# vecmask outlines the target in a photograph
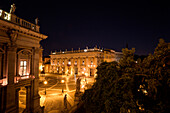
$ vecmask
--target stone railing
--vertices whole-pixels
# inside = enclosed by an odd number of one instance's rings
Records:
[[[95,52],[93,51],[98,52],[96,51],[101,52],[104,50],[102,49],[85,49],[81,50],[78,50],[66,51],[55,52],[57,51],[53,52],[51,52],[51,55],[58,54],[65,54],[72,53],[76,53],[89,52]]]
[[[18,76],[14,77],[14,83],[17,83],[23,80],[30,79],[34,79],[36,77],[29,75],[25,75],[27,76]],[[6,78],[2,78],[4,79],[0,79],[0,85],[4,86],[8,84],[8,79]]]
[[[0,9],[0,19],[2,19],[10,22],[18,25],[26,28],[32,30],[36,32],[39,32],[40,26],[34,24],[25,20],[20,18],[15,15],[4,11]]]

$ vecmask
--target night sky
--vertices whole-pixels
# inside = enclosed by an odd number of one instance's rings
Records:
[[[0,0],[0,8],[6,11],[10,11],[10,5],[14,2],[16,5],[16,9],[15,13],[17,16],[34,23],[34,19],[37,17],[39,18],[40,32],[49,36],[46,40],[41,41],[41,44],[44,49],[44,55],[49,55],[51,51],[57,50],[58,51],[68,49],[66,50],[71,50],[71,48],[77,49],[79,48],[86,48],[87,45],[90,49],[96,45],[104,48],[108,48],[113,49],[117,51],[121,51],[121,49],[126,47],[126,44],[128,44],[129,48],[136,48],[136,54],[141,55],[145,55],[149,53],[153,53],[154,49],[159,41],[159,38],[163,38],[166,42],[170,42],[170,7],[168,3],[162,2],[139,0],[132,2],[126,0],[126,2],[121,1],[113,2],[105,2],[107,1],[100,2],[96,2],[80,1],[75,3],[62,0],[62,2],[58,2],[58,0],[55,0],[56,2],[48,0]]]

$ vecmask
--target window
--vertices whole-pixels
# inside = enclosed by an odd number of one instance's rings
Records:
[[[91,61],[91,65],[93,65],[93,61]]]
[[[21,76],[26,75],[28,75],[27,70],[27,61],[20,61],[20,68],[19,73]]]
[[[69,65],[71,65],[71,61],[69,59],[68,64]]]
[[[64,62],[63,60],[63,64],[64,66]]]
[[[77,65],[77,61],[75,61],[75,65]]]
[[[84,61],[82,63],[84,66]]]
[[[58,60],[57,65],[59,65],[59,61]]]

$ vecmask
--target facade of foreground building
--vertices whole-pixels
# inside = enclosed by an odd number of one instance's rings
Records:
[[[67,51],[68,50],[61,52],[52,52],[50,56],[51,64],[50,69],[50,73],[54,73],[66,75],[76,76],[80,76],[85,75],[86,77],[95,76],[96,74],[97,69],[96,69],[98,65],[99,65],[104,61],[108,62],[117,61],[122,57],[122,53],[120,52],[116,52],[113,50],[109,49],[105,49],[105,50],[95,47],[91,49],[88,49],[88,46],[86,49],[80,50],[81,49],[77,50]]]
[[[41,54],[42,50],[39,43],[42,40],[47,38],[48,37],[44,35],[39,32],[39,30],[40,26],[36,25],[39,23],[33,24],[25,20],[18,17],[14,14],[15,9],[14,5],[11,6],[13,6],[10,11],[10,13],[4,11],[0,9],[0,112],[5,113],[18,113],[19,111],[19,91],[21,87],[25,87],[26,89],[26,107],[24,111],[24,112],[31,113],[41,113],[42,111],[41,107],[40,106],[40,97],[38,93],[39,89],[38,90],[39,79],[38,74],[39,76],[39,55]]]

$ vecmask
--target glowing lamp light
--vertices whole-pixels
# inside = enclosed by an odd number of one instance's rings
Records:
[[[84,74],[84,72],[81,73]]]
[[[83,84],[81,88],[84,88],[85,86]]]
[[[0,10],[0,17],[2,14],[2,10]]]
[[[45,79],[44,84],[46,85],[48,83]]]
[[[88,73],[85,73],[85,76],[88,76]]]
[[[62,80],[61,79],[61,83],[64,83],[66,81]]]

